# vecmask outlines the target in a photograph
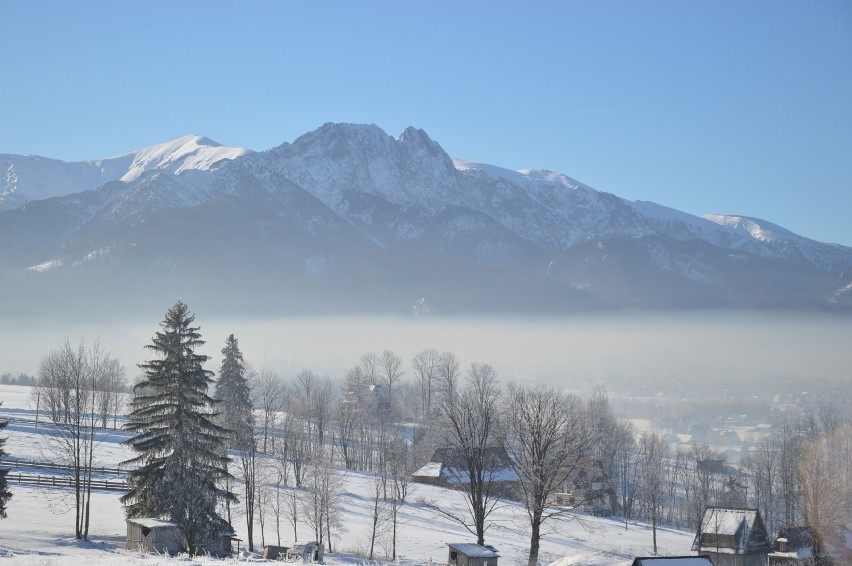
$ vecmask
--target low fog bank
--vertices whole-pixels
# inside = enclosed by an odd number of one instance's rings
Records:
[[[710,381],[725,387],[762,388],[781,383],[805,387],[811,380],[830,381],[840,385],[852,383],[852,318],[847,316],[750,313],[646,315],[617,315],[542,321],[516,318],[428,318],[330,317],[258,319],[215,319],[196,311],[196,321],[207,344],[200,352],[213,357],[207,368],[218,370],[220,351],[228,334],[235,333],[246,360],[254,369],[271,368],[287,378],[304,368],[339,378],[356,363],[363,352],[393,349],[405,360],[406,379],[413,377],[409,363],[414,353],[425,348],[454,351],[464,367],[474,361],[493,364],[503,382],[516,381],[544,383],[583,393],[600,384],[614,391],[643,382],[650,388],[685,388]],[[137,364],[150,357],[144,346],[149,343],[164,313],[159,313],[147,321],[53,325],[36,322],[6,320],[0,330],[0,372],[36,374],[40,358],[67,337],[73,342],[100,340],[102,346],[125,365],[130,380],[138,376]]]

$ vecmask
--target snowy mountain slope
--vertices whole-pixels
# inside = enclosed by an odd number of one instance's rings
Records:
[[[189,170],[211,170],[225,160],[232,160],[249,152],[245,148],[237,147],[225,147],[218,143],[205,137],[190,135],[166,143],[148,147],[132,153],[133,159],[126,173],[121,176],[120,181],[132,181],[144,173],[151,170],[164,171],[179,174]]]
[[[258,304],[275,294],[273,281],[287,282],[293,295],[305,294],[311,301],[285,300],[280,308],[406,311],[424,298],[433,303],[433,312],[486,311],[557,312],[606,307],[766,307],[849,308],[848,287],[852,281],[852,248],[815,242],[758,219],[709,215],[701,218],[646,201],[630,201],[594,189],[564,175],[544,170],[511,171],[494,166],[453,160],[424,131],[409,127],[395,139],[373,125],[327,124],[290,142],[264,152],[244,153],[192,136],[136,152],[119,179],[86,192],[38,201],[0,213],[0,240],[13,243],[0,251],[5,276],[27,288],[52,287],[71,277],[84,293],[87,280],[99,274],[94,284],[118,288],[115,272],[136,274],[121,278],[122,287],[171,265],[171,282],[162,289],[203,288],[211,299],[234,274],[214,275],[225,250],[237,256],[244,285],[254,286]]]
[[[226,147],[207,138],[192,135],[142,149],[134,152],[104,159],[80,162],[67,162],[36,156],[24,156],[9,154],[0,154],[0,164],[3,174],[0,190],[0,210],[7,210],[35,200],[67,195],[96,188],[110,181],[133,181],[148,171],[165,171],[179,174],[191,170],[208,170],[216,167],[226,160],[231,160],[248,153],[247,149]]]

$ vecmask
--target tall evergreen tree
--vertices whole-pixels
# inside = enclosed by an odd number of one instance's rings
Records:
[[[160,329],[146,347],[157,354],[157,358],[139,365],[144,372],[143,378],[134,388],[134,397],[125,429],[137,434],[126,442],[139,455],[123,463],[137,465],[128,474],[129,493],[122,497],[129,517],[159,517],[175,522],[182,530],[187,551],[197,553],[227,527],[227,523],[217,512],[217,502],[236,500],[233,494],[221,488],[219,482],[228,478],[226,449],[229,430],[215,423],[214,400],[207,393],[213,374],[202,367],[209,357],[194,352],[204,343],[197,327],[191,326],[195,318],[184,303],[179,301],[167,312]]]
[[[232,447],[240,449],[240,442],[252,434],[253,419],[252,404],[244,359],[235,336],[232,334],[227,338],[225,347],[221,350],[223,357],[214,397],[219,403],[219,422],[225,427],[232,431]]]
[[[8,473],[8,469],[0,469],[0,518],[7,518],[6,508],[8,500],[12,497],[11,492],[9,491],[6,477]],[[7,454],[3,449],[6,441],[6,437],[0,437],[0,460]],[[8,425],[8,421],[0,421],[0,432]]]
[[[215,398],[219,404],[218,422],[231,431],[230,446],[239,452],[239,461],[244,481],[244,501],[247,529],[247,539],[249,552],[254,550],[253,533],[257,483],[256,464],[257,443],[254,434],[254,422],[249,384],[247,380],[245,363],[236,338],[231,334],[226,341],[226,345],[222,350],[223,359],[216,387]],[[230,505],[226,510],[230,521]]]

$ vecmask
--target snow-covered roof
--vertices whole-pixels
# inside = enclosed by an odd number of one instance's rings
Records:
[[[469,557],[477,557],[490,558],[500,556],[490,548],[473,543],[448,543],[448,547],[449,547],[462,553]]]
[[[516,482],[521,480],[514,470],[510,468],[502,468],[489,471],[485,473],[485,477],[486,481],[497,482]],[[452,468],[445,466],[441,474],[449,484],[463,484],[470,483],[469,475],[467,470],[459,468]]]
[[[693,543],[692,550],[712,552],[720,554],[765,553],[771,552],[771,546],[766,536],[765,528],[759,513],[756,509],[736,508],[709,507],[705,511],[700,528]]]
[[[149,528],[157,528],[176,527],[179,526],[175,523],[155,518],[128,518],[127,522]]]
[[[430,462],[425,465],[416,471],[412,474],[413,476],[426,477],[434,477],[436,478],[441,476],[442,463]]]
[[[701,533],[709,533],[734,536],[745,521],[746,528],[750,527],[754,523],[757,511],[752,509],[707,508],[701,526]]]

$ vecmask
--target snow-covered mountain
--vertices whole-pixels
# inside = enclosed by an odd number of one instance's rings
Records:
[[[208,170],[216,167],[226,160],[230,160],[248,153],[247,149],[236,147],[225,147],[205,137],[190,135],[175,140],[114,157],[82,162],[67,162],[36,156],[0,154],[0,165],[4,174],[0,191],[0,210],[11,209],[31,201],[71,194],[99,187],[105,183],[118,180],[129,182],[135,180],[147,171],[165,171],[176,174],[191,170]]]
[[[289,143],[258,153],[220,146],[203,138],[188,137],[109,160],[65,166],[100,168],[103,182],[82,174],[51,184],[57,161],[24,157],[13,163],[13,194],[42,195],[18,206],[9,198],[0,217],[0,239],[14,244],[0,251],[5,278],[35,300],[60,285],[84,295],[132,297],[135,302],[176,293],[221,305],[223,294],[235,288],[226,305],[239,309],[243,303],[289,312],[389,310],[426,312],[503,311],[548,313],[619,307],[766,307],[849,308],[852,279],[852,248],[812,241],[760,219],[718,215],[694,216],[651,202],[626,200],[594,189],[562,174],[538,170],[515,171],[452,159],[424,131],[410,127],[395,139],[374,125],[327,124]],[[25,159],[33,164],[27,178],[42,180],[39,191],[19,191]]]

